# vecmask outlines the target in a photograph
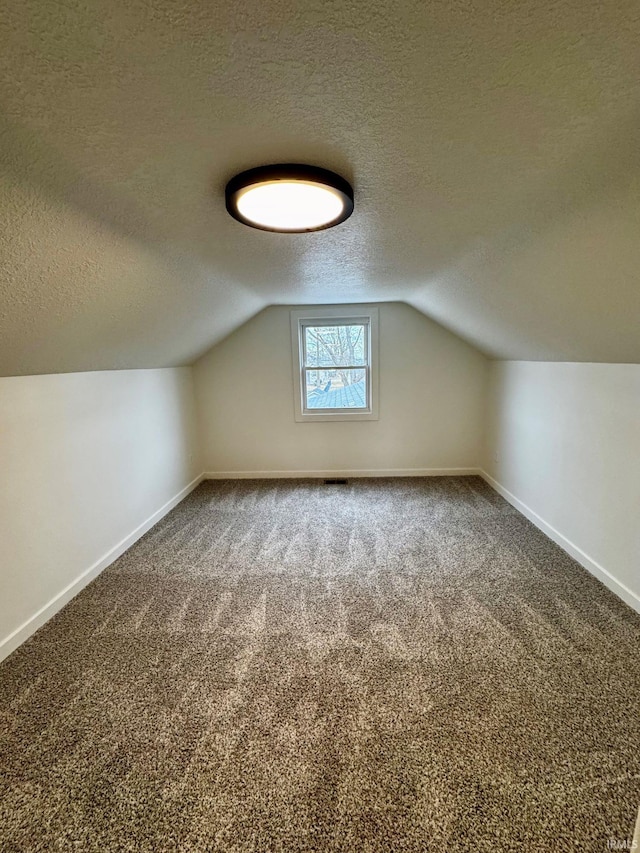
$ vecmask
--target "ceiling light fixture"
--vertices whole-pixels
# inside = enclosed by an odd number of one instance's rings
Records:
[[[250,169],[232,178],[227,185],[225,193],[227,211],[238,221],[255,228],[269,231],[295,233],[318,231],[340,224],[350,216],[354,209],[353,191],[348,182],[333,172],[317,167],[298,164],[278,164]]]

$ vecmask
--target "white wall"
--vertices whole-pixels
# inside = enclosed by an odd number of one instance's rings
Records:
[[[65,593],[65,589],[93,567],[85,582],[118,554],[118,545],[177,495],[200,473],[191,368],[176,368],[0,378],[0,658],[9,653],[78,591],[83,581]]]
[[[283,474],[301,472],[398,471],[417,472],[424,469],[477,468],[481,462],[485,383],[489,363],[479,352],[404,303],[380,304],[380,416],[379,421],[316,423],[295,423],[290,332],[290,308],[278,306],[266,309],[207,353],[194,367],[205,470],[209,472]]]
[[[627,602],[640,611],[640,365],[565,363],[495,362],[491,365],[488,400],[488,421],[485,471],[516,501],[516,505]]]

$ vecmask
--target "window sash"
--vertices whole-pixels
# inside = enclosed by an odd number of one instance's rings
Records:
[[[320,320],[300,321],[300,350],[302,354],[302,362],[301,366],[304,370],[309,368],[307,355],[307,337],[306,332],[307,328],[362,326],[364,330],[365,339],[364,344],[364,351],[365,363],[358,365],[328,365],[320,367],[316,366],[314,369],[330,370],[359,369],[364,369],[370,367],[371,357],[371,350],[370,323],[369,318],[365,317],[359,318],[353,318],[334,320],[329,319],[325,320]]]
[[[313,414],[333,413],[366,412],[371,410],[371,353],[370,322],[368,317],[354,317],[343,319],[322,319],[299,322],[301,352],[302,408],[303,412]],[[308,366],[306,328],[339,327],[362,326],[365,338],[363,347],[365,363],[357,365],[338,365]],[[307,403],[307,373],[311,371],[318,372],[327,372],[341,370],[361,370],[365,372],[366,401],[363,407],[320,407],[308,408]]]
[[[311,413],[344,412],[346,413],[351,412],[355,413],[369,411],[371,407],[371,386],[369,366],[360,365],[355,368],[345,368],[348,369],[357,369],[365,372],[366,402],[364,406],[340,407],[317,407],[311,408],[307,406],[307,381],[306,372],[319,370],[317,368],[303,368],[302,384],[303,402],[303,411]],[[339,370],[344,368],[334,368]]]

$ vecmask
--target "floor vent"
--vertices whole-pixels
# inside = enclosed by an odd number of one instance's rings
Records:
[[[333,478],[324,480],[324,485],[348,485],[348,479],[338,478]]]

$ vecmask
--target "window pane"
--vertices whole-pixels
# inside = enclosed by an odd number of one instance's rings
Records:
[[[362,369],[350,370],[306,370],[306,409],[354,409],[367,407],[366,371]]]
[[[306,366],[317,367],[350,366],[355,365],[365,365],[368,350],[367,339],[367,324],[359,324],[324,326],[308,326],[304,327],[306,362]]]

